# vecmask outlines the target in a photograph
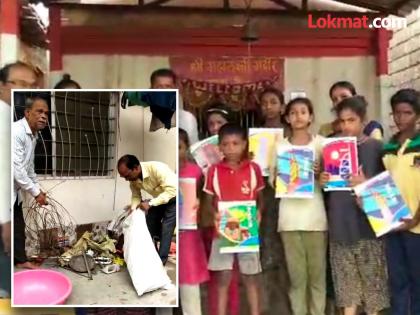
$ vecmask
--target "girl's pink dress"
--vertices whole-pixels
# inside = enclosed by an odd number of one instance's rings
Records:
[[[209,280],[209,274],[207,264],[207,260],[203,241],[199,230],[179,230],[179,281],[180,285],[195,285],[200,284]],[[200,167],[193,163],[187,162],[179,171],[179,178],[195,178],[197,183],[201,180],[202,174]]]

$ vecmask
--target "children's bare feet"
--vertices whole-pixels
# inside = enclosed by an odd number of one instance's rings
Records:
[[[16,263],[16,267],[20,268],[29,269],[39,269],[40,267],[40,266],[31,262],[28,261],[23,263],[17,264]]]

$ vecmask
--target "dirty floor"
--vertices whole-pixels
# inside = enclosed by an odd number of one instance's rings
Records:
[[[111,274],[106,274],[97,269],[96,274],[93,275],[93,281],[89,279],[71,271],[58,267],[48,261],[41,266],[42,268],[55,270],[61,272],[69,277],[73,285],[73,291],[66,304],[71,305],[140,305],[138,306],[147,305],[156,306],[161,305],[165,305],[169,306],[176,305],[177,291],[175,288],[176,280],[176,265],[170,262],[167,263],[166,268],[168,274],[171,280],[174,285],[173,289],[167,290],[162,289],[147,293],[140,297],[138,297],[130,278],[128,271],[125,266],[119,272]],[[20,270],[15,268],[15,272]]]

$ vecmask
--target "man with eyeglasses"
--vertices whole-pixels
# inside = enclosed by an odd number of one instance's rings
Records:
[[[10,141],[11,137],[11,107],[10,107],[12,95],[11,90],[14,89],[35,87],[36,83],[36,75],[30,66],[21,62],[9,64],[0,69],[0,174],[0,231],[1,235],[0,248],[0,272],[2,276],[0,278],[0,297],[5,297],[10,294],[10,268],[11,222],[10,200],[11,192],[10,177],[11,168],[10,149],[11,145]]]
[[[130,188],[132,193],[131,206],[131,211],[138,209],[143,210],[146,214],[146,222],[152,238],[157,237],[161,240],[158,252],[164,266],[168,259],[172,238],[176,225],[176,199],[178,179],[174,171],[165,163],[153,161],[145,162],[141,162],[133,155],[123,155],[118,162],[118,171],[121,177],[130,182]],[[142,197],[142,190],[153,196],[151,200],[144,200]]]

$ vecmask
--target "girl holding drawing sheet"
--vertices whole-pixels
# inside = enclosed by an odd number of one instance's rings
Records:
[[[282,198],[279,207],[278,230],[284,243],[286,260],[291,283],[289,293],[293,314],[298,315],[323,315],[325,311],[326,281],[327,220],[321,187],[315,179],[319,170],[318,162],[321,158],[323,137],[311,134],[309,129],[313,120],[313,107],[311,101],[306,98],[295,98],[287,104],[285,111],[285,119],[290,128],[290,136],[283,139],[278,146],[277,163],[276,195]],[[286,177],[281,175],[282,171],[287,173]]]
[[[207,261],[203,242],[200,233],[197,229],[197,213],[194,214],[195,220],[180,220],[179,247],[179,259],[180,263],[179,272],[179,276],[181,303],[184,315],[202,315],[200,296],[200,284],[209,280],[209,274],[207,268]],[[182,180],[191,180],[196,187],[191,191],[200,192],[203,181],[201,169],[195,164],[189,161],[188,156],[189,140],[188,135],[185,130],[179,128],[179,165],[180,189],[182,192]],[[182,203],[182,209],[180,209],[180,218],[186,217],[187,205],[186,194],[183,194]],[[198,207],[198,198],[194,206],[196,211]]]

